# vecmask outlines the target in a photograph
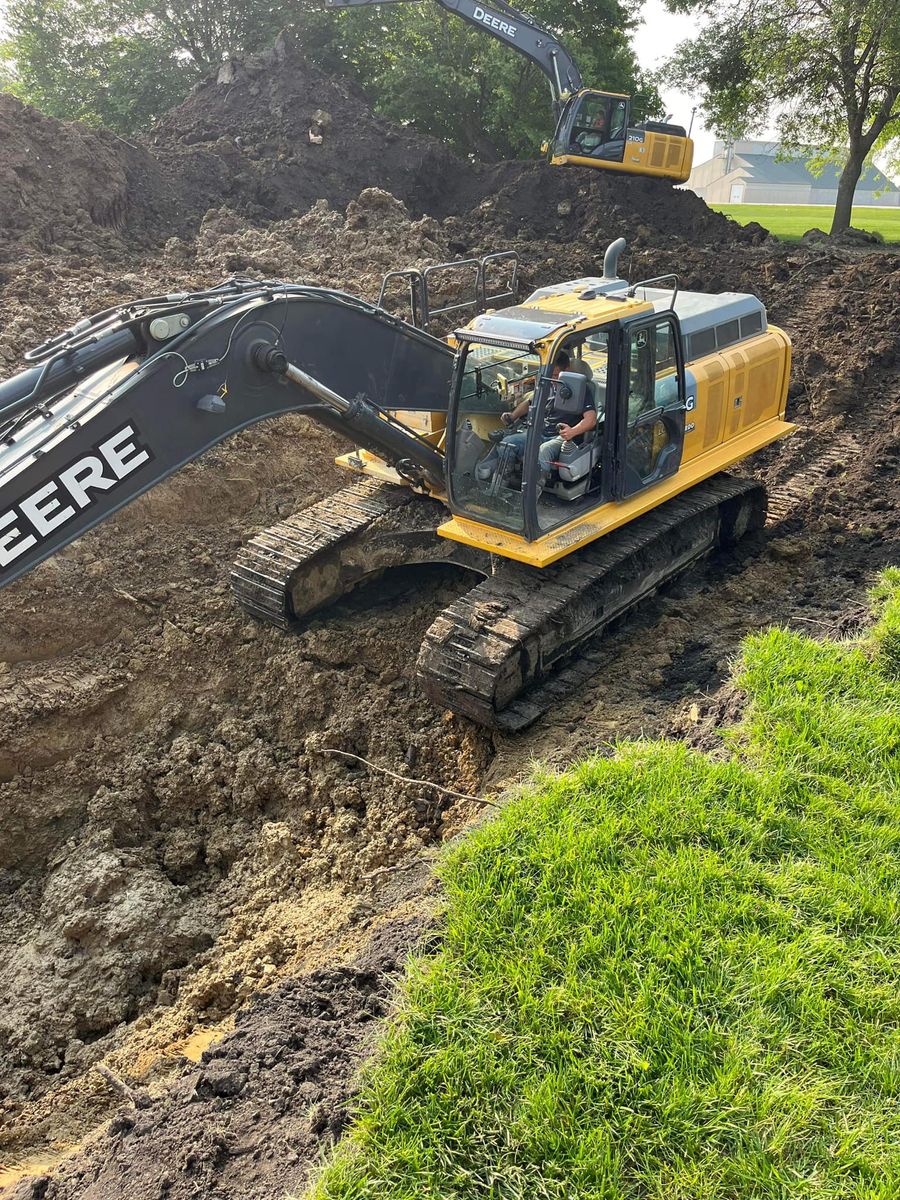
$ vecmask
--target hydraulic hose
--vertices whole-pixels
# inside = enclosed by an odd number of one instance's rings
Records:
[[[124,328],[111,333],[94,343],[63,353],[45,363],[26,370],[0,384],[0,419],[11,417],[21,410],[44,402],[74,387],[79,380],[120,359],[130,357],[141,350],[141,341],[133,329]]]

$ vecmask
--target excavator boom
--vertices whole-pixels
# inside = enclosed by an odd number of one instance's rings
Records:
[[[443,412],[447,409],[454,354],[446,344],[359,299],[337,291],[292,285],[234,281],[210,291],[156,298],[100,314],[49,341],[28,356],[35,365],[0,386],[0,587],[8,584],[229,435],[272,415],[302,411],[393,464],[402,476],[425,491],[443,491],[443,457],[431,443],[391,417],[388,408]]]
[[[548,78],[558,116],[563,100],[583,87],[581,72],[572,56],[553,35],[541,27],[534,18],[501,0],[492,0],[491,4],[477,3],[473,0],[435,0],[441,7],[528,57]],[[326,0],[330,8],[359,7],[383,3],[409,2],[409,0]]]

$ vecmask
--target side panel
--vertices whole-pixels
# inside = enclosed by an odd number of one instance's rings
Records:
[[[349,400],[361,393],[382,408],[407,411],[446,412],[449,400],[454,354],[448,345],[401,322],[392,323],[376,317],[364,308],[324,302],[292,305],[283,336],[303,369]],[[280,324],[285,317],[273,303],[273,324]]]
[[[683,461],[687,463],[717,446],[727,446],[729,442],[775,418],[784,418],[790,365],[790,341],[780,329],[770,326],[765,334],[688,364],[688,369],[695,383],[692,409],[688,412]]]
[[[616,162],[569,154],[554,154],[550,161],[555,165],[579,165],[631,174],[637,174],[670,179],[677,183],[684,183],[690,175],[693,158],[693,140],[649,131],[628,130],[623,162]]]

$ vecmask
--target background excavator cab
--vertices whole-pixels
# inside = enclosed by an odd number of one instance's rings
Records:
[[[665,178],[681,183],[689,178],[693,157],[693,144],[683,127],[661,122],[646,121],[633,126],[630,121],[631,102],[628,96],[591,89],[581,89],[569,97],[564,103],[549,150],[549,161],[555,165],[573,164]]]
[[[571,98],[565,105],[554,136],[552,148],[553,156],[568,155],[612,162],[623,162],[626,135],[630,112],[630,102],[627,96],[591,90],[583,90]]]

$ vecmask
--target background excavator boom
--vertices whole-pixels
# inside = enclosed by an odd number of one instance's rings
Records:
[[[549,80],[555,108],[558,116],[565,98],[584,87],[579,68],[571,55],[551,33],[544,29],[529,15],[500,0],[494,0],[489,4],[477,3],[473,0],[434,0],[443,8],[470,24],[498,39],[534,62]],[[410,2],[410,0],[326,0],[330,8],[358,7],[384,3]]]

